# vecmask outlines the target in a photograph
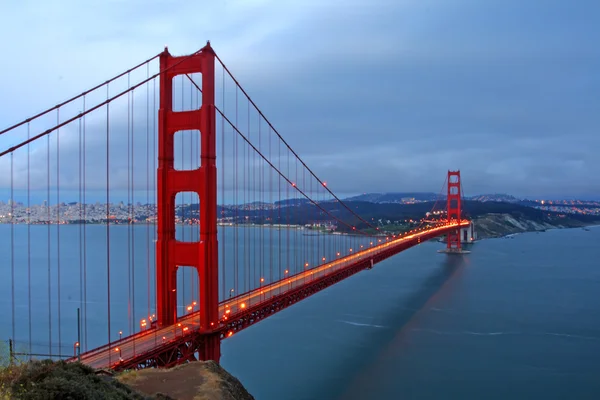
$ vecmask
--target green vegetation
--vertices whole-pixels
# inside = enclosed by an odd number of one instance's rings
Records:
[[[112,377],[97,375],[94,369],[79,363],[66,363],[62,361],[54,362],[50,360],[34,361],[0,367],[0,400],[17,399],[31,400],[54,399],[148,399]]]
[[[49,360],[18,363],[0,367],[0,400],[23,399],[27,400],[72,399],[94,399],[103,400],[108,399],[139,400],[173,400],[177,398],[203,398],[230,400],[254,399],[238,380],[213,361],[189,363],[167,369],[147,369],[140,371],[127,371],[114,376],[106,371],[97,371],[80,363],[67,363],[63,361],[54,362]]]
[[[0,341],[0,368],[2,368],[8,366],[10,361],[9,347],[6,341]]]

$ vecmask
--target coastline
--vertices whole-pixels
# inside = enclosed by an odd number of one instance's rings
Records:
[[[539,222],[524,218],[516,218],[509,215],[500,215],[485,215],[474,220],[477,237],[476,241],[489,239],[508,238],[524,233],[543,232],[550,230],[561,229],[589,229],[600,228],[600,221],[593,221],[587,222],[568,220],[561,223]],[[504,219],[504,223],[500,224],[498,222],[499,218]]]
[[[542,221],[537,221],[530,218],[504,213],[490,213],[473,218],[477,237],[476,241],[495,238],[506,238],[517,234],[531,232],[542,232],[553,229],[594,228],[600,228],[600,220],[584,221],[570,218],[554,219],[549,219]],[[253,228],[298,231],[302,231],[302,234],[310,236],[325,235],[361,236],[351,232],[330,232],[311,228],[303,225],[269,224],[236,224],[221,222],[217,226],[247,229]],[[114,221],[107,223],[103,221],[88,221],[84,223],[77,221],[73,222],[69,221],[48,221],[42,221],[30,223],[18,221],[13,223],[0,221],[0,225],[32,225],[41,226],[60,225],[129,226],[156,226],[155,221],[144,221],[133,223]],[[378,236],[382,236],[403,233],[401,232],[381,232]],[[199,225],[179,222],[176,226]]]

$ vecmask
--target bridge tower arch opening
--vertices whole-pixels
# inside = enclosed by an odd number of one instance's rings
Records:
[[[215,93],[215,54],[209,42],[204,48],[191,56],[175,57],[166,50],[160,55],[160,99],[158,115],[157,219],[156,265],[157,305],[157,321],[159,326],[167,326],[177,323],[177,271],[179,267],[188,266],[197,269],[199,282],[200,326],[199,334],[204,337],[199,352],[201,359],[219,361],[220,355],[220,340],[218,335],[211,334],[211,328],[218,324],[218,256],[217,223],[216,128]],[[199,214],[200,226],[199,240],[190,242],[177,240],[175,233],[175,217],[176,195],[182,192],[192,192],[197,194],[200,200]],[[187,74],[202,74],[202,100],[199,109],[175,112],[173,101],[174,77]],[[198,168],[186,170],[175,169],[174,138],[176,133],[183,131],[200,131]]]

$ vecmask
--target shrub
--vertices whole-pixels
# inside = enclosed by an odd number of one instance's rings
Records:
[[[49,360],[27,362],[17,366],[4,367],[0,372],[0,399],[2,399],[2,388],[14,398],[28,400],[63,399],[116,399],[147,399],[130,388],[111,378],[98,376],[93,369],[80,363],[66,363],[62,361],[54,362]]]

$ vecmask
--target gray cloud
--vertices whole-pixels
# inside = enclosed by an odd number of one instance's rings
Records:
[[[505,192],[526,196],[600,196],[600,160],[596,155],[600,142],[599,88],[600,50],[592,40],[600,33],[595,23],[600,15],[600,6],[594,1],[476,1],[472,0],[434,1],[388,1],[311,3],[266,1],[226,2],[184,11],[157,1],[144,6],[132,1],[126,8],[95,4],[94,21],[74,10],[45,10],[28,18],[38,22],[47,11],[61,23],[41,25],[48,33],[36,44],[33,37],[41,27],[23,32],[23,47],[5,43],[6,50],[24,58],[25,50],[38,49],[31,65],[12,64],[0,66],[0,73],[16,78],[0,82],[0,91],[12,100],[0,113],[5,126],[125,69],[169,44],[172,52],[181,55],[202,46],[204,38],[211,38],[215,49],[290,144],[333,189],[340,192],[439,190],[447,169],[462,169],[466,193]],[[7,15],[20,16],[28,6],[12,4]],[[61,155],[78,149],[73,145],[61,149]],[[39,74],[39,65],[44,65],[45,74]],[[5,29],[19,29],[10,23]]]

